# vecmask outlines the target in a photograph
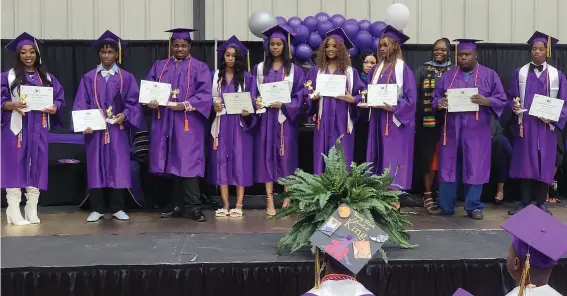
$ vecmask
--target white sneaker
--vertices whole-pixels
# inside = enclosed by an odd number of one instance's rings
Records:
[[[125,221],[129,220],[129,216],[123,211],[121,210],[113,214],[112,215],[112,216],[119,220]]]
[[[87,221],[88,222],[94,222],[98,221],[104,217],[104,216],[105,215],[98,212],[94,211],[88,216]]]

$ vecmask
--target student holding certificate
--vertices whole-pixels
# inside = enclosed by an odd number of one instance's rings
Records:
[[[180,217],[187,216],[202,223],[207,220],[202,211],[202,203],[200,199],[199,178],[204,176],[205,166],[205,141],[207,120],[211,112],[212,105],[211,94],[211,76],[207,64],[192,57],[190,53],[191,43],[190,33],[195,29],[178,28],[170,30],[171,35],[169,39],[171,56],[167,59],[156,61],[150,70],[146,80],[171,84],[172,93],[167,106],[159,106],[157,101],[152,102],[147,106],[153,110],[150,137],[150,172],[154,174],[170,176],[174,179],[175,189],[173,196],[173,207],[171,211],[161,213],[161,218]]]
[[[402,58],[401,46],[410,38],[390,25],[384,31],[379,41],[379,55],[381,62],[370,71],[367,79],[368,85],[382,85],[391,86],[397,96],[397,102],[394,106],[386,103],[370,110],[370,119],[366,161],[373,163],[374,173],[381,174],[387,169],[391,169],[390,174],[395,177],[391,188],[406,190],[411,188],[412,182],[416,103],[417,97],[416,84],[413,72],[404,62]]]
[[[312,84],[305,89],[308,94],[307,99],[310,116],[315,116],[316,128],[314,132],[314,174],[321,174],[325,168],[322,154],[327,154],[331,147],[335,145],[338,138],[342,136],[341,141],[349,168],[353,159],[354,149],[354,123],[358,117],[357,106],[361,99],[360,91],[364,90],[365,86],[357,72],[351,65],[350,58],[347,50],[354,46],[352,42],[341,28],[336,28],[326,33],[326,37],[319,48],[316,59],[316,67],[312,67],[308,73],[306,80]],[[336,84],[341,77],[345,84]],[[335,94],[329,97],[324,94]],[[319,81],[323,85],[317,85]]]
[[[465,195],[465,209],[469,217],[479,220],[483,218],[483,205],[480,200],[483,184],[489,181],[491,162],[491,121],[493,117],[499,118],[508,102],[499,77],[495,71],[477,63],[476,39],[458,39],[459,43],[457,49],[458,66],[444,73],[434,92],[433,108],[445,111],[445,121],[441,130],[441,134],[439,158],[439,175],[440,183],[439,206],[442,214],[453,215],[457,195],[458,183],[464,183]],[[473,91],[478,93],[465,100],[457,96],[458,108],[471,109],[469,105],[476,106],[476,111],[450,112],[453,98],[447,95],[448,90],[465,93]]]
[[[223,94],[239,92],[251,92],[251,98],[256,98],[256,82],[254,77],[245,70],[244,56],[248,55],[248,49],[233,35],[216,50],[222,56],[219,69],[212,73],[212,93],[213,107],[216,115],[211,127],[211,140],[209,146],[207,179],[209,184],[220,186],[223,207],[215,212],[215,217],[242,217],[243,213],[242,209],[245,187],[253,185],[254,141],[254,136],[251,129],[256,125],[256,115],[243,110],[241,114],[227,114],[224,105]],[[235,209],[229,209],[229,185],[236,186],[237,199]]]
[[[65,107],[64,92],[63,88],[57,79],[46,71],[42,63],[39,49],[36,38],[24,32],[5,47],[16,53],[14,67],[7,72],[1,73],[1,105],[2,109],[1,126],[1,188],[6,189],[8,205],[6,212],[7,223],[15,225],[26,225],[40,223],[37,213],[37,207],[40,190],[47,190],[48,160],[48,137],[50,125],[61,125],[61,110]],[[52,88],[52,105],[40,111],[33,110],[29,111],[27,97],[20,92],[23,86]],[[27,202],[24,210],[25,218],[21,214],[20,210],[21,192],[22,187],[26,189]]]
[[[280,178],[292,175],[298,167],[298,124],[297,120],[302,113],[304,81],[304,72],[300,67],[293,64],[290,47],[293,36],[289,31],[280,25],[276,25],[263,33],[269,40],[269,49],[265,56],[265,60],[255,66],[253,72],[259,88],[268,84],[288,84],[289,90],[288,102],[270,102],[269,98],[264,98],[257,100],[256,105],[258,112],[265,112],[258,115],[258,128],[255,142],[254,175],[255,182],[265,184],[267,198],[266,213],[269,217],[276,214],[273,198],[273,183]],[[283,206],[287,206],[290,201],[284,201]]]
[[[85,137],[88,186],[90,193],[87,197],[90,203],[91,213],[87,218],[87,222],[95,222],[103,218],[105,209],[104,194],[110,194],[109,207],[113,217],[119,220],[129,220],[129,216],[125,213],[124,198],[125,191],[132,187],[130,160],[130,129],[138,130],[142,120],[141,106],[138,102],[139,88],[134,76],[117,65],[121,63],[121,48],[127,44],[111,31],[106,31],[92,44],[98,51],[100,63],[96,68],[83,75],[75,99],[73,111],[84,110],[97,110],[101,112],[106,122],[106,130],[94,130],[89,126],[83,131]]]
[[[521,179],[521,198],[522,202],[517,209],[510,210],[508,214],[512,215],[530,204],[532,196],[534,196],[538,207],[546,212],[551,213],[545,204],[549,186],[553,183],[558,140],[558,135],[564,127],[567,116],[567,105],[563,104],[562,108],[552,108],[560,114],[558,121],[553,121],[542,117],[538,118],[527,111],[533,107],[535,98],[538,95],[564,101],[567,99],[567,82],[564,74],[560,71],[546,62],[547,57],[551,56],[551,49],[559,40],[540,32],[535,32],[528,41],[531,46],[531,62],[514,71],[514,79],[509,92],[513,106],[513,110],[517,115],[516,120],[511,123],[514,129],[512,137],[512,156],[510,170],[510,178]]]

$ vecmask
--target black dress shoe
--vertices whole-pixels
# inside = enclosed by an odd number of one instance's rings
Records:
[[[471,218],[477,220],[482,220],[483,218],[483,214],[482,210],[478,209],[476,209],[467,215]]]
[[[204,214],[201,209],[197,209],[199,210],[193,210],[188,213],[188,217],[193,220],[195,220],[199,222],[206,222],[206,218]]]
[[[529,205],[526,205],[522,203],[517,207],[517,208],[509,210],[508,213],[508,215],[514,215]]]
[[[540,204],[542,205],[537,205],[538,207],[539,208],[552,216],[553,216],[552,212],[549,210],[545,204]]]
[[[172,211],[168,212],[164,212],[160,213],[160,218],[179,218],[183,217],[183,212],[184,212],[182,208],[178,206],[175,206]]]

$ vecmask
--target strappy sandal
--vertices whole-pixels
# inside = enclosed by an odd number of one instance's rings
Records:
[[[235,208],[230,210],[229,215],[232,218],[238,218],[243,216],[243,214],[242,205],[236,205],[237,207],[241,207],[239,208]]]
[[[432,193],[430,192],[425,192],[424,195],[423,200],[424,198],[424,207],[428,214],[431,215],[439,215],[441,212],[437,204],[431,196]]]
[[[269,216],[275,216],[276,212],[276,211],[273,200],[273,195],[272,193],[268,193],[266,199],[266,215]]]
[[[501,205],[503,201],[504,195],[503,197],[503,192],[497,192],[497,193],[494,200],[494,204],[497,205]]]
[[[225,217],[229,216],[229,210],[227,209],[222,208],[215,211],[215,217]]]

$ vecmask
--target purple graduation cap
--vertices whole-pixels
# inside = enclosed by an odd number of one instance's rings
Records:
[[[102,43],[106,41],[111,42],[116,44],[118,48],[118,61],[120,65],[122,62],[122,46],[126,46],[127,42],[124,41],[118,36],[112,32],[108,30],[106,30],[98,39],[93,42],[92,46],[96,48],[98,48],[101,44]]]
[[[230,47],[237,48],[242,56],[247,56],[248,72],[250,72],[250,64],[249,51],[245,45],[234,35],[217,48],[217,54],[224,54],[225,50]]]
[[[410,38],[402,32],[390,25],[389,25],[382,31],[382,36],[387,36],[392,38],[398,42],[401,45],[408,41]]]
[[[502,228],[508,232],[513,236],[513,240],[512,245],[518,257],[522,260],[526,260],[529,253],[529,260],[530,266],[541,269],[551,268],[567,251],[567,224],[564,223],[533,205],[530,205],[519,212],[503,224]]]
[[[346,34],[342,28],[338,27],[329,31],[326,33],[326,37],[331,37],[344,44],[347,50],[349,50],[354,47],[354,45],[350,39]]]
[[[551,57],[551,48],[555,46],[559,41],[558,39],[551,37],[551,36],[541,32],[537,31],[536,31],[527,42],[528,44],[532,44],[532,45],[536,42],[543,42],[547,49],[547,57]]]
[[[22,46],[27,45],[34,46],[38,52],[40,65],[42,63],[41,58],[41,56],[39,50],[38,42],[42,43],[44,42],[38,39],[26,32],[24,32],[21,34],[6,45],[6,48],[14,52],[16,52],[20,50]]]
[[[276,25],[270,28],[266,29],[263,33],[265,37],[270,39],[277,38],[281,39],[284,43],[287,43],[290,58],[292,57],[291,52],[291,40],[294,36],[293,33],[284,27],[278,24],[276,24]]]
[[[452,40],[459,42],[457,49],[458,51],[465,50],[475,50],[477,49],[476,42],[484,41],[483,40],[473,39],[469,39],[463,38],[462,39],[458,39]]]
[[[186,28],[174,28],[176,29],[171,29],[164,32],[167,32],[172,33],[171,38],[169,39],[173,40],[178,39],[191,40],[190,35],[191,32],[194,32],[198,30]]]
[[[475,296],[473,295],[467,291],[461,288],[460,288],[452,295],[455,296]]]

